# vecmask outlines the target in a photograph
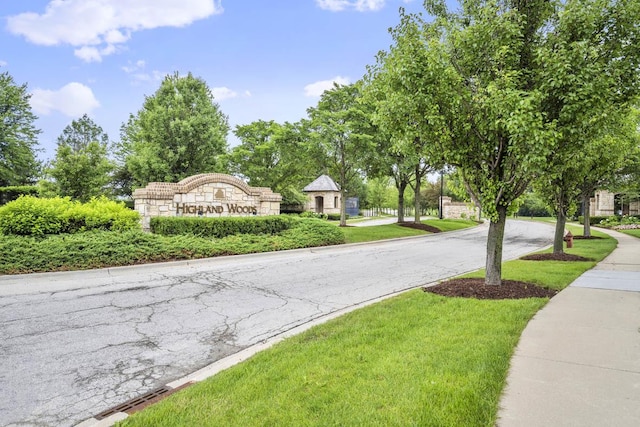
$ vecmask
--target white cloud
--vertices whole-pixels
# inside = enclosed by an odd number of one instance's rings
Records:
[[[51,0],[42,14],[30,12],[12,16],[7,19],[7,27],[11,33],[24,36],[27,40],[35,44],[49,46],[65,44],[77,47],[74,54],[85,61],[100,61],[102,57],[116,52],[118,46],[129,40],[133,32],[161,27],[182,27],[223,11],[220,0],[78,0]]]
[[[80,83],[73,82],[64,86],[58,90],[53,90],[37,89],[33,90],[30,103],[34,111],[39,114],[47,115],[54,111],[58,111],[67,116],[74,117],[78,117],[86,113],[88,114],[100,105],[90,88]]]
[[[316,0],[316,4],[322,9],[337,12],[349,9],[353,9],[360,12],[371,11],[376,11],[382,9],[385,4],[385,0]]]
[[[144,69],[147,63],[143,60],[139,60],[132,64],[130,60],[127,65],[122,67],[122,71],[123,70],[127,73],[132,73],[139,70]]]
[[[157,70],[154,70],[150,72],[145,72],[146,62],[143,60],[139,60],[134,63],[133,64],[130,60],[127,65],[121,67],[123,71],[130,75],[135,83],[156,81],[160,81],[168,74]]]
[[[86,62],[101,62],[103,57],[111,54],[117,51],[118,47],[114,45],[110,44],[100,49],[90,46],[84,46],[81,48],[74,50],[74,55]]]
[[[234,91],[226,87],[215,87],[211,89],[211,91],[214,97],[214,100],[220,101],[237,97],[238,96],[237,92]]]
[[[0,60],[0,67],[3,67],[8,65],[8,63],[6,61]]]
[[[309,84],[304,87],[304,92],[305,96],[310,97],[317,97],[321,96],[324,91],[332,89],[334,87],[334,83],[341,85],[346,85],[350,84],[349,78],[340,76],[336,76],[335,78],[329,80],[325,80],[316,82]]]

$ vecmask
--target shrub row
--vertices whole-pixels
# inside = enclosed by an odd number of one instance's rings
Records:
[[[600,224],[603,220],[605,220],[609,218],[608,216],[591,216],[590,219],[590,225],[596,225]],[[584,215],[583,217],[582,215],[578,217],[578,220],[580,224],[584,224]]]
[[[95,198],[85,204],[72,201],[68,198],[39,198],[31,196],[22,196],[0,208],[0,234],[11,235],[36,236],[40,237],[49,234],[72,233],[96,229],[101,230],[125,230],[139,228],[139,217],[138,213],[127,208],[123,203],[110,200],[105,197]]]
[[[41,238],[29,236],[6,236],[0,240],[0,274],[15,274],[50,271],[87,269],[185,259],[192,259],[225,255],[255,253],[309,247],[332,245],[344,243],[344,236],[341,229],[324,221],[310,219],[304,220],[294,220],[291,228],[276,235],[235,235],[219,239],[203,238],[190,235],[168,236],[145,233],[140,230],[131,230],[120,232],[101,231],[97,230],[88,232],[64,235],[52,235]]]
[[[609,226],[634,224],[640,222],[640,217],[631,215],[617,216],[619,215],[613,215],[609,216],[590,216],[590,225],[596,225]],[[584,224],[584,217],[579,215],[578,219],[580,224]]]
[[[3,205],[19,198],[20,196],[25,195],[37,196],[39,191],[37,186],[9,186],[5,187],[0,187],[0,205]]]
[[[157,217],[151,218],[150,224],[152,233],[168,236],[177,235],[192,235],[202,237],[208,237],[221,238],[232,235],[243,234],[251,234],[255,235],[266,234],[273,235],[293,227],[294,218],[284,215],[278,216],[227,217],[214,218],[195,217]]]
[[[307,211],[303,212],[298,215],[303,218],[316,218],[334,221],[339,221],[340,219],[340,214],[338,213],[332,213],[328,214],[324,213],[318,213]],[[346,215],[346,219],[348,219],[350,215]]]

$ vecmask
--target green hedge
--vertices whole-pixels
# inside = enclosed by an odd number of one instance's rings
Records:
[[[338,221],[340,220],[340,216],[339,212],[338,214],[330,213],[332,214],[327,214],[327,219],[331,221]],[[349,219],[349,215],[347,215],[346,214],[345,219]]]
[[[208,237],[221,238],[232,235],[245,234],[259,235],[264,234],[274,235],[292,227],[294,223],[294,218],[284,215],[277,216],[228,217],[211,218],[201,217],[155,217],[150,219],[150,226],[153,233],[167,236],[178,235],[192,235],[202,237]]]
[[[88,232],[63,235],[50,235],[40,238],[29,236],[5,236],[0,239],[0,274],[17,274],[60,270],[65,271],[187,259],[192,259],[225,255],[243,254],[339,244],[344,243],[345,237],[340,228],[321,220],[308,219],[293,221],[293,227],[275,235],[238,235],[217,239],[198,237],[190,235],[168,236],[157,235],[136,230],[117,232],[95,230]]]
[[[606,220],[610,217],[608,216],[591,216],[590,219],[590,225],[597,225],[601,223],[602,221]],[[579,215],[578,220],[580,224],[584,224],[584,216],[580,216]]]
[[[0,205],[3,205],[17,199],[18,198],[23,195],[38,196],[38,186],[8,186],[6,187],[0,187]]]
[[[68,198],[39,198],[31,196],[22,196],[0,208],[0,234],[30,236],[42,236],[51,234],[72,233],[90,230],[125,230],[139,228],[139,213],[126,208],[123,203],[110,200],[105,197],[95,198],[85,204],[73,201]]]

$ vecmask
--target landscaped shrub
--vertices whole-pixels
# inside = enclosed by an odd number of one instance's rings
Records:
[[[607,220],[610,217],[606,216],[591,216],[590,219],[590,225],[598,225],[603,221]],[[582,215],[578,217],[578,220],[580,224],[584,224],[584,215],[583,217]]]
[[[309,211],[306,211],[301,213],[298,215],[302,218],[307,218],[328,219],[328,215],[323,213],[317,213]]]
[[[327,214],[327,219],[331,221],[339,221],[340,219],[340,215],[339,213],[335,214],[336,213],[330,213],[332,214]],[[350,218],[349,217],[349,215],[346,215],[346,219]]]
[[[6,187],[0,187],[0,205],[3,205],[11,201],[15,200],[19,197],[23,195],[27,195],[38,196],[38,186],[8,186]]]
[[[157,217],[151,218],[150,225],[152,233],[169,236],[172,235],[191,235],[203,237],[210,237],[221,238],[232,235],[243,234],[251,234],[255,235],[264,234],[275,234],[288,229],[292,227],[295,219],[286,215],[274,216],[230,217],[209,218],[203,217]]]
[[[140,220],[138,213],[126,207],[125,203],[111,200],[103,196],[97,198],[93,198],[88,202],[84,204],[77,202],[64,214],[68,221],[66,232],[73,233],[73,232],[91,230],[105,230],[120,231],[139,228]]]
[[[51,235],[40,238],[29,236],[4,236],[0,241],[0,274],[13,274],[65,270],[75,270],[185,259],[192,259],[224,255],[241,254],[330,245],[344,243],[344,236],[340,228],[324,221],[310,219],[302,220],[293,218],[292,228],[275,235],[236,235],[218,239],[198,237],[191,235],[165,236],[134,230],[115,232],[97,230],[65,235]]]
[[[0,208],[0,233],[4,234],[27,235],[41,236],[47,234],[56,234],[64,231],[68,221],[65,217],[65,212],[72,208],[73,204],[69,198],[62,198],[58,197],[49,199],[43,199],[31,196],[22,196],[17,199],[8,203]]]
[[[598,226],[599,225],[604,227],[618,229],[616,228],[627,229],[632,229],[640,227],[640,218],[634,216],[625,215],[621,217],[615,216],[611,216],[599,222]]]
[[[5,234],[42,236],[47,234],[70,233],[94,229],[111,230],[121,230],[139,228],[139,216],[136,212],[126,208],[123,203],[112,201],[105,197],[95,198],[85,204],[72,201],[68,198],[40,198],[29,196],[22,196],[0,208],[0,233]]]
[[[345,243],[345,236],[341,229],[335,225],[316,219],[305,219],[298,221],[297,225],[288,230],[284,231],[281,236],[291,240],[298,248],[306,247],[323,246],[340,244]]]

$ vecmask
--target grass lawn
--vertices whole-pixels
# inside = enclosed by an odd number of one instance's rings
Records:
[[[465,219],[431,219],[420,221],[424,224],[439,228],[442,232],[451,231],[472,227],[478,225],[477,221]]]
[[[185,389],[123,421],[122,426],[262,426],[285,425],[308,426],[416,425],[425,426],[493,426],[496,420],[499,399],[506,377],[510,359],[521,332],[531,317],[546,303],[548,299],[482,300],[443,297],[416,290],[353,312],[287,340],[213,377]],[[593,262],[511,261],[504,264],[503,278],[532,282],[557,289],[565,288],[580,274],[592,266]],[[613,249],[616,241],[605,235],[605,239],[576,241],[571,253],[600,259]]]
[[[398,225],[398,224],[358,227],[346,227],[342,228],[347,243],[356,243],[380,240],[403,237],[407,237],[428,234],[428,232]],[[423,224],[431,225],[443,231],[451,231],[471,227],[477,225],[477,222],[470,220],[430,219],[422,221]]]
[[[345,227],[341,228],[345,236],[346,243],[356,243],[374,241],[394,238],[415,236],[427,234],[427,232],[406,227],[401,226],[397,224],[388,224],[386,225],[355,227]]]
[[[513,219],[524,220],[528,220],[532,221],[545,222],[553,223],[557,222],[555,217],[537,217],[521,216],[517,216],[519,217]]]
[[[640,238],[640,229],[632,229],[630,230],[617,230],[619,231],[626,234],[636,237]]]

